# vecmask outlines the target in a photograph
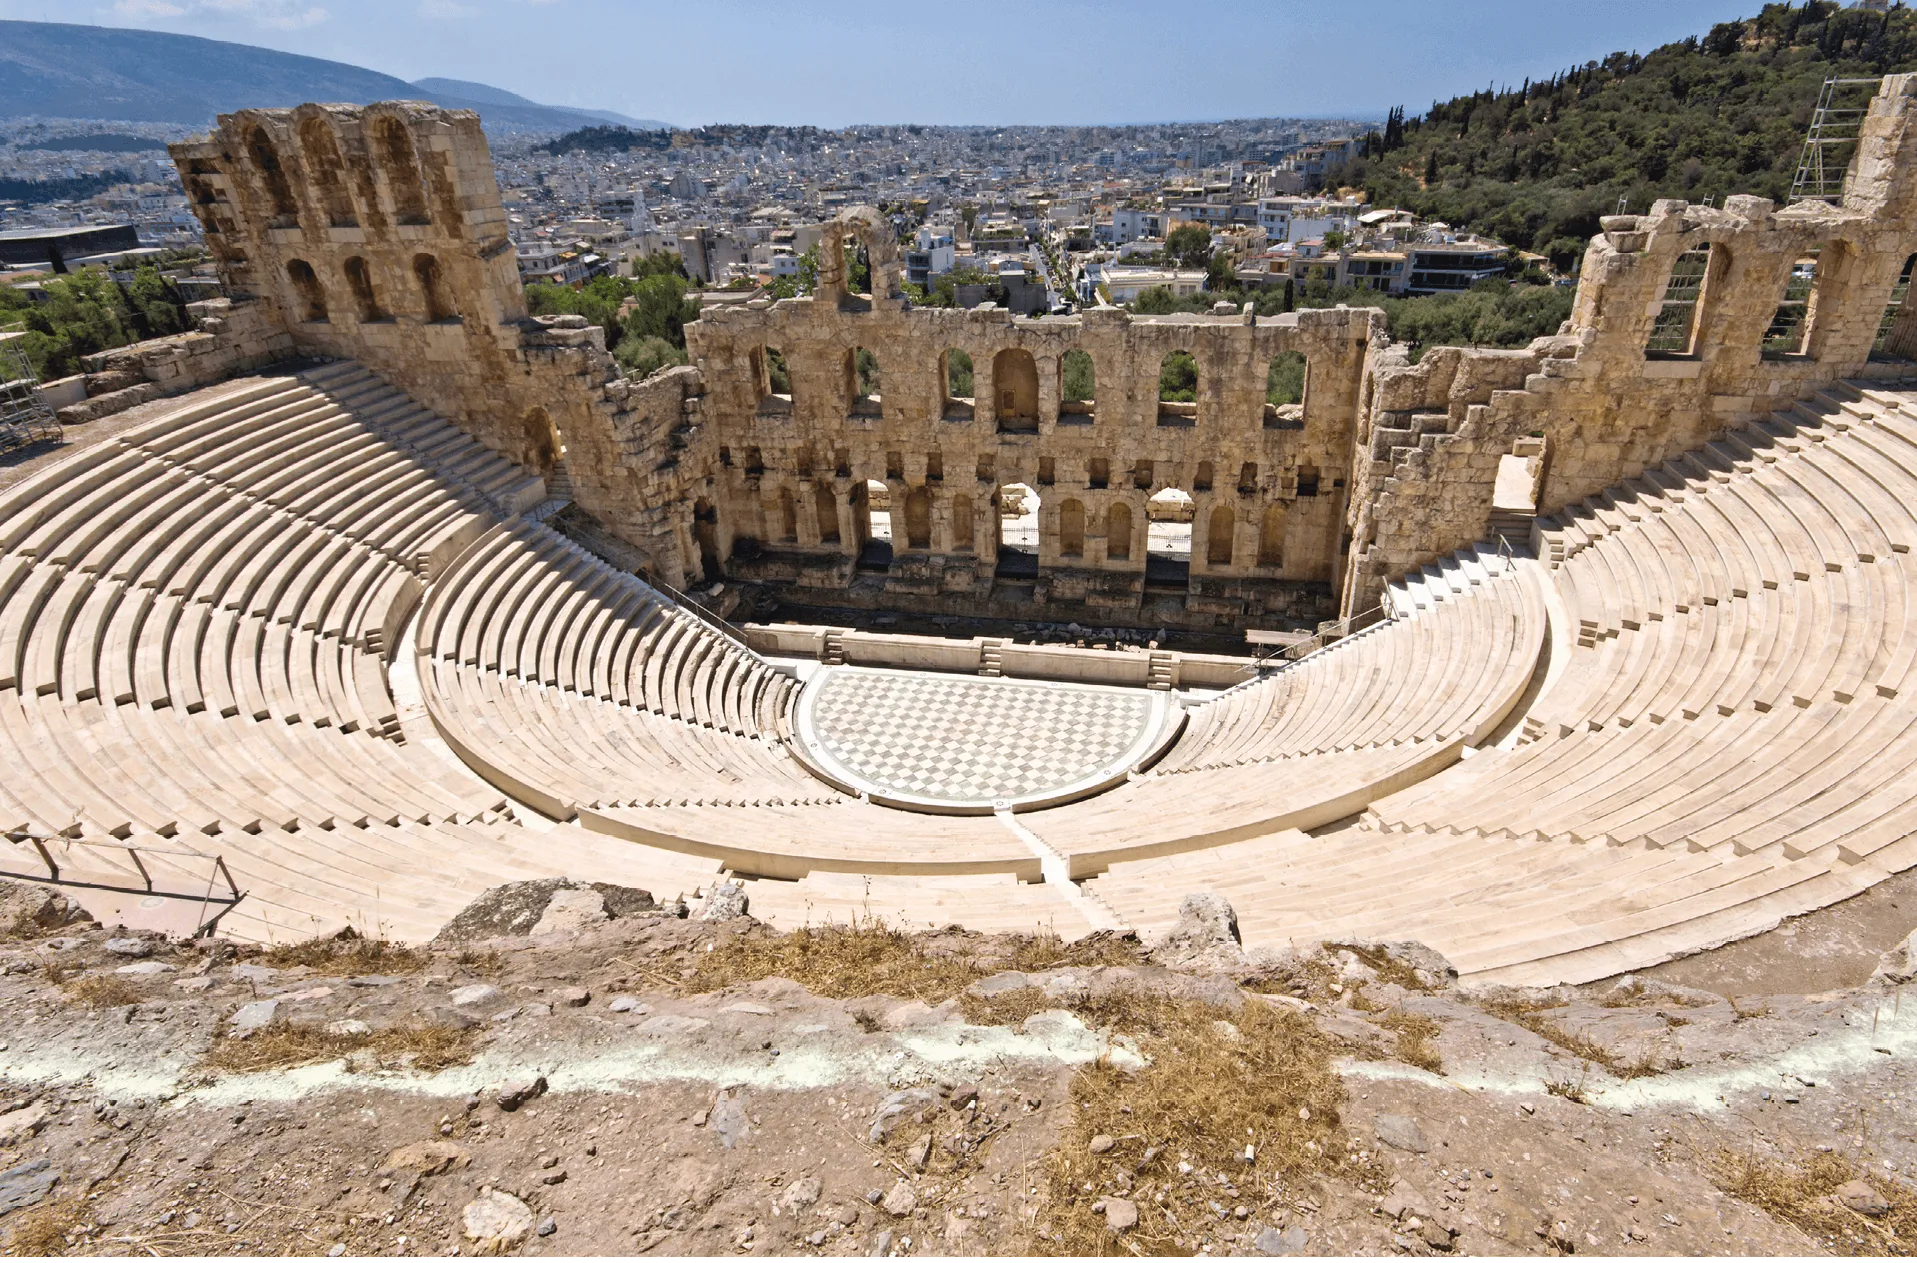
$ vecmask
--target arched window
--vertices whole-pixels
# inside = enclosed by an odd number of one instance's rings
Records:
[[[388,316],[378,303],[369,266],[364,258],[354,256],[348,258],[343,265],[345,274],[354,299],[360,322],[365,323],[389,320]]]
[[[1229,566],[1233,559],[1233,541],[1234,517],[1232,509],[1226,505],[1218,505],[1210,513],[1207,547],[1207,563],[1214,566]]]
[[[971,497],[959,494],[952,499],[952,548],[958,552],[971,552],[974,546],[974,509]]]
[[[931,496],[926,487],[920,485],[908,492],[905,499],[906,546],[911,549],[921,550],[929,549],[931,533]]]
[[[1195,358],[1186,350],[1173,350],[1162,357],[1159,378],[1159,397],[1158,419],[1160,425],[1193,425],[1197,414],[1198,373]]]
[[[879,362],[870,351],[862,347],[853,347],[846,355],[844,364],[845,386],[849,414],[857,416],[880,416],[882,411],[881,377]]]
[[[563,446],[557,428],[545,408],[535,405],[522,415],[522,427],[525,437],[525,463],[542,471],[550,471],[563,456]]]
[[[1000,351],[993,360],[994,404],[1000,430],[1035,431],[1038,425],[1038,379],[1035,361],[1030,352],[1017,348]]]
[[[296,227],[298,208],[290,185],[272,140],[264,128],[256,125],[248,133],[248,148],[250,156],[264,183],[271,203],[274,218],[273,227]]]
[[[1084,545],[1085,513],[1082,503],[1072,498],[1061,503],[1059,518],[1059,552],[1067,557],[1082,557]]]
[[[1080,349],[1066,351],[1060,362],[1060,393],[1059,420],[1061,424],[1086,423],[1092,421],[1096,391],[1095,367],[1091,355]]]
[[[973,360],[968,353],[956,348],[948,348],[941,356],[941,373],[943,398],[942,413],[946,419],[959,421],[971,419],[974,413],[974,399],[975,381]]]
[[[1302,424],[1302,406],[1306,393],[1308,377],[1308,364],[1305,356],[1299,351],[1286,351],[1272,358],[1268,367],[1265,398],[1264,423],[1267,428],[1288,428],[1293,423]]]
[[[785,358],[779,348],[764,346],[759,350],[757,370],[760,397],[757,409],[761,415],[790,414],[792,403],[790,377]]]
[[[332,129],[325,119],[310,116],[300,126],[301,150],[309,180],[316,191],[330,225],[339,228],[358,227],[358,222],[342,159]]]
[[[1257,564],[1262,567],[1282,567],[1287,508],[1281,503],[1274,502],[1268,505],[1264,513],[1260,529]]]
[[[815,509],[818,533],[821,543],[838,543],[841,538],[838,510],[835,494],[830,484],[817,481],[814,485]]]
[[[398,224],[421,225],[431,223],[425,189],[412,137],[409,130],[401,120],[383,115],[373,124],[376,156],[386,174]]]
[[[296,295],[301,319],[310,323],[327,322],[328,316],[323,289],[313,268],[305,260],[293,259],[287,263],[287,273]]]
[[[1653,318],[1653,326],[1645,347],[1647,358],[1688,357],[1695,348],[1698,325],[1697,318],[1712,268],[1712,246],[1705,244],[1686,250],[1675,260]]]
[[[1820,248],[1814,247],[1804,255],[1794,260],[1786,279],[1784,289],[1762,342],[1763,358],[1783,358],[1806,353],[1815,316],[1815,301],[1818,285]]]
[[[1108,509],[1106,532],[1106,557],[1112,561],[1129,561],[1132,548],[1133,513],[1128,504],[1119,501]]]
[[[458,320],[458,313],[447,292],[438,259],[429,254],[419,254],[414,257],[413,269],[420,288],[427,320],[431,322]]]

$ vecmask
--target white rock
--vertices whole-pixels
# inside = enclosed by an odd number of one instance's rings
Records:
[[[175,967],[163,962],[149,960],[117,968],[115,972],[122,975],[151,976],[175,972]]]
[[[535,1226],[534,1214],[525,1203],[511,1195],[495,1189],[481,1195],[462,1209],[461,1216],[464,1236],[474,1243],[475,1252],[484,1255],[499,1255],[516,1248],[530,1236]]]
[[[535,936],[564,933],[575,933],[605,923],[610,919],[600,892],[590,887],[555,890],[549,901],[544,912],[530,932]]]
[[[490,984],[478,983],[454,989],[450,994],[449,998],[454,1005],[464,1007],[485,1004],[502,998],[503,992],[497,987]]]
[[[235,1031],[252,1032],[263,1028],[271,1024],[277,1014],[278,1000],[271,998],[251,1002],[240,1007],[229,1020]]]

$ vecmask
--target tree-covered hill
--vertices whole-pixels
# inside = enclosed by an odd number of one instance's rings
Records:
[[[1826,76],[1861,77],[1917,70],[1917,14],[1900,3],[1884,12],[1842,8],[1832,0],[1807,0],[1803,4],[1768,3],[1755,18],[1719,24],[1707,33],[1639,54],[1622,52],[1513,89],[1487,90],[1440,103],[1408,122],[1396,111],[1385,132],[1368,138],[1364,157],[1348,166],[1342,183],[1364,187],[1376,204],[1400,206],[1548,254],[1561,268],[1571,265],[1621,197],[1641,212],[1656,198],[1719,199],[1730,193],[1753,193],[1782,201],[1788,196],[1808,124]]]

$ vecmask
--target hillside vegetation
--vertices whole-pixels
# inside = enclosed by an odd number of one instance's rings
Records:
[[[1342,183],[1365,188],[1375,204],[1396,205],[1547,254],[1560,267],[1572,266],[1603,215],[1616,211],[1621,197],[1638,212],[1660,197],[1719,200],[1733,192],[1787,199],[1806,131],[1825,76],[1862,77],[1917,70],[1917,13],[1900,5],[1882,13],[1842,8],[1831,0],[1767,4],[1755,18],[1718,24],[1708,32],[1642,54],[1622,52],[1510,90],[1488,90],[1434,104],[1424,116],[1405,120],[1397,112],[1383,133],[1368,138],[1366,156],[1347,166]],[[1853,103],[1870,91],[1852,89]]]

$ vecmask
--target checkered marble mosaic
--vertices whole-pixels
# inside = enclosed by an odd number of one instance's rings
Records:
[[[811,680],[801,708],[800,738],[825,769],[868,792],[927,802],[970,805],[1034,799],[1103,776],[1119,775],[1150,748],[1164,717],[1165,695],[1137,690],[919,672],[837,667]]]

